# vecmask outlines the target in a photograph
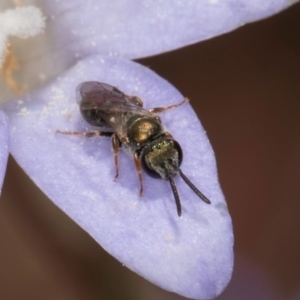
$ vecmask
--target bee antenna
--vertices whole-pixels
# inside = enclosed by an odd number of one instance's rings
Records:
[[[185,182],[194,192],[198,197],[208,204],[211,204],[211,201],[196,188],[193,184],[184,174],[181,170],[182,169],[178,169],[180,175]]]
[[[170,176],[168,176],[167,179],[169,180],[174,196],[177,208],[178,216],[181,216],[181,212],[182,212],[180,200],[178,192],[174,181],[172,177]]]

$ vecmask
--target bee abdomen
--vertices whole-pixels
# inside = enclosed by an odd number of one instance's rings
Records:
[[[90,124],[91,125],[101,127],[109,127],[107,123],[101,116],[101,111],[98,109],[85,109],[87,110],[81,109],[81,113],[86,122]]]

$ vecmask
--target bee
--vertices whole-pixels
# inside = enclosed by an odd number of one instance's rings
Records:
[[[81,114],[86,122],[101,129],[87,132],[67,131],[57,131],[58,133],[82,136],[87,137],[102,136],[111,137],[114,156],[114,161],[116,173],[114,180],[115,182],[119,175],[119,149],[121,146],[133,155],[135,166],[137,171],[140,188],[139,195],[143,196],[143,188],[142,169],[150,176],[154,178],[160,178],[169,181],[175,200],[178,216],[181,216],[182,211],[180,199],[173,177],[179,174],[185,183],[192,189],[195,194],[207,204],[211,203],[209,199],[198,190],[182,171],[180,167],[183,157],[183,153],[180,145],[164,127],[160,118],[157,114],[180,106],[189,100],[186,98],[180,103],[168,106],[149,109],[143,108],[143,102],[139,97],[127,95],[115,87],[108,84],[94,81],[80,83],[76,90],[76,96],[80,109]]]

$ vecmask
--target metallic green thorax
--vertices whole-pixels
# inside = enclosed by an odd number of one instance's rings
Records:
[[[130,118],[127,122],[127,138],[128,136],[130,146],[134,148],[140,148],[147,144],[159,136],[164,132],[160,119],[156,117],[137,115],[139,116],[134,116]]]

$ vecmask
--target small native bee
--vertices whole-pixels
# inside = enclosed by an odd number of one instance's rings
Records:
[[[173,178],[178,173],[185,182],[195,193],[199,197],[208,204],[211,203],[209,199],[201,193],[183,173],[180,167],[183,156],[181,147],[178,142],[174,140],[171,134],[165,131],[160,118],[155,114],[177,107],[189,101],[186,97],[181,103],[164,107],[158,107],[147,110],[143,108],[143,102],[139,97],[127,95],[117,88],[107,84],[94,81],[82,82],[77,88],[76,94],[82,116],[90,124],[102,128],[104,131],[97,130],[88,132],[75,132],[57,131],[58,133],[76,135],[88,137],[99,136],[104,136],[111,137],[114,156],[114,162],[116,170],[115,181],[117,180],[119,173],[118,153],[121,146],[133,154],[136,168],[140,185],[140,197],[143,193],[142,167],[149,176],[156,178],[161,178],[169,181],[173,192],[177,208],[178,216],[180,216],[182,211],[179,195]]]

